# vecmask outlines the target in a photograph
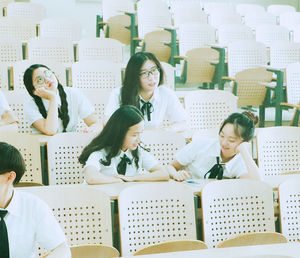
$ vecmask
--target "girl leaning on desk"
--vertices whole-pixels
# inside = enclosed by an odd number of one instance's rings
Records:
[[[178,181],[183,181],[189,178],[195,179],[206,178],[213,178],[222,179],[223,177],[228,178],[253,179],[260,180],[259,170],[248,150],[250,142],[254,135],[255,125],[258,121],[258,117],[249,111],[241,113],[234,113],[224,120],[220,128],[218,139],[213,138],[197,139],[193,141],[177,153],[173,162],[167,167],[170,177]]]
[[[115,111],[110,118],[100,134],[92,140],[90,144],[85,147],[79,158],[79,162],[84,165],[85,180],[89,184],[95,184],[114,183],[126,181],[154,181],[169,180],[168,172],[158,163],[147,150],[140,145],[140,137],[144,129],[144,122],[142,113],[138,108],[128,105],[124,105]],[[151,173],[141,173],[142,168]]]

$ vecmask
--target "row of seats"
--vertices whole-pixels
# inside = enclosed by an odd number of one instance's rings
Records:
[[[78,157],[84,148],[96,134],[70,133],[64,133],[49,137],[48,136],[8,133],[1,133],[0,140],[8,142],[18,148],[22,154],[27,165],[27,172],[23,178],[23,182],[33,182],[42,183],[42,171],[48,173],[43,176],[49,180],[49,185],[68,184],[79,184],[83,182],[82,166],[78,163]],[[300,128],[294,127],[271,127],[269,128],[260,128],[257,133],[257,139],[253,143],[257,150],[253,152],[253,156],[257,158],[260,171],[262,177],[264,181],[272,180],[275,176],[280,181],[284,180],[291,173],[299,172],[300,154]],[[174,159],[175,154],[186,145],[185,139],[181,134],[162,131],[144,131],[142,139],[146,147],[150,149],[153,156],[163,165],[170,164]],[[40,146],[42,142],[47,142],[47,152],[48,170],[41,168],[41,164],[44,165],[44,157],[40,153]],[[196,137],[211,137],[213,136],[202,133]]]
[[[166,241],[177,240],[197,240],[196,229],[201,226],[195,223],[195,212],[193,191],[183,183],[168,183],[139,183],[126,187],[119,195],[118,199],[119,225],[121,240],[121,249],[122,255],[131,255],[143,247]],[[203,232],[203,239],[208,248],[222,246],[221,242],[238,235],[256,232],[275,232],[273,201],[273,192],[271,187],[262,182],[247,180],[223,180],[207,183],[202,190],[201,197],[202,210],[196,210],[202,214]],[[70,245],[101,244],[112,245],[112,225],[110,203],[109,197],[96,187],[86,186],[76,186],[50,186],[22,188],[22,191],[33,193],[48,203],[65,232]],[[295,225],[299,219],[297,212],[299,208],[296,204],[299,200],[299,181],[289,180],[280,185],[279,190],[281,231],[288,241],[299,241],[299,231]]]

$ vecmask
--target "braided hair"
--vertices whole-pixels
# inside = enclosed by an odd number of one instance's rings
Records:
[[[47,66],[40,64],[34,64],[27,68],[24,74],[23,79],[24,84],[27,90],[27,91],[34,100],[38,108],[41,115],[46,119],[47,115],[47,112],[42,100],[43,99],[38,96],[34,95],[35,87],[34,89],[32,77],[34,70],[39,68],[42,67],[47,69],[50,70]],[[59,94],[61,102],[61,106],[58,110],[58,117],[62,120],[63,128],[63,132],[66,132],[66,129],[70,120],[70,118],[68,112],[68,103],[66,98],[66,94],[62,85],[61,85],[58,80],[58,87],[57,87]]]

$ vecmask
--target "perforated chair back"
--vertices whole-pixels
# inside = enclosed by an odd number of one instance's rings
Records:
[[[99,244],[112,245],[112,236],[111,217],[110,200],[107,195],[96,188],[80,185],[73,185],[71,186],[53,186],[31,187],[22,188],[22,191],[28,192],[37,196],[47,203],[52,210],[54,215],[64,232],[70,246],[77,245]]]
[[[264,24],[275,25],[277,24],[277,17],[274,15],[270,13],[266,12],[260,12],[256,13],[249,13],[244,16],[245,24],[251,28],[251,29],[255,30],[257,26]]]
[[[74,20],[62,18],[48,18],[50,19],[45,19],[40,22],[40,36],[42,37],[67,39],[73,41],[78,41],[81,37],[81,26],[79,22]]]
[[[174,159],[176,153],[185,146],[185,139],[182,135],[178,133],[161,130],[148,130],[143,132],[142,137],[142,141],[146,147],[150,149],[150,153],[158,160],[160,164],[165,165],[170,164]]]
[[[8,74],[7,70],[8,68],[7,64],[4,63],[0,63],[0,89],[7,90],[8,90]]]
[[[288,42],[289,40],[289,30],[285,27],[276,25],[264,24],[265,25],[260,25],[256,27],[256,41],[263,43],[265,46],[269,47],[273,42],[278,41],[284,41]]]
[[[35,60],[25,60],[14,63],[12,67],[13,80],[13,84],[14,90],[25,89],[24,83],[23,80],[24,72],[25,72],[27,68],[34,64],[39,64],[41,60],[33,61]],[[47,66],[50,70],[54,72],[59,82],[64,86],[66,85],[66,67],[62,64],[61,63],[45,61],[43,64],[42,62],[42,64]]]
[[[49,185],[74,184],[81,184],[84,179],[83,169],[81,164],[79,163],[78,158],[82,151],[85,146],[95,137],[96,133],[76,133],[63,133],[54,135],[47,143],[48,165],[49,181]]]
[[[300,103],[300,86],[299,88],[300,82],[300,76],[299,72],[300,66],[300,62],[296,63],[295,63],[287,65],[286,73],[287,83],[287,89],[286,87],[287,94],[287,102],[294,105],[299,105]]]
[[[180,24],[187,23],[194,23],[194,22],[198,23],[202,23],[206,24],[208,22],[208,18],[206,13],[202,10],[202,6],[200,2],[190,1],[174,1],[172,5],[171,9],[173,13],[174,24],[175,28],[180,26]]]
[[[144,247],[145,248],[140,249],[133,254],[133,256],[163,253],[173,252],[184,251],[196,250],[207,249],[207,247],[205,243],[201,241],[197,240],[176,240],[172,241],[168,241]]]
[[[160,27],[171,27],[172,23],[171,18],[171,14],[169,11],[167,4],[160,0],[154,0],[150,1],[146,0],[142,0],[137,3],[137,10],[138,30],[138,34],[139,38],[144,38],[147,33],[153,31],[160,29],[162,28]]]
[[[265,46],[261,43],[257,42],[253,40],[237,40],[228,45],[228,73],[230,77],[235,77],[236,73],[249,68],[254,68],[254,67],[267,65],[267,51]]]
[[[99,89],[81,89],[82,94],[88,99],[90,103],[94,106],[97,117],[100,121],[103,121],[104,117],[104,112],[105,106],[106,106],[109,99],[110,93],[111,95],[111,90]],[[77,127],[77,132],[84,132],[85,129],[88,129],[87,125],[81,120]]]
[[[196,23],[184,23],[186,24],[181,24],[179,27],[178,33],[179,43],[179,52],[181,56],[185,56],[187,52],[188,51],[195,48],[203,47],[203,46],[215,44],[216,39],[215,32],[215,28],[210,25],[206,24]]]
[[[232,13],[235,12],[235,7],[231,3],[217,2],[205,2],[204,1],[203,6],[205,13],[209,14],[209,15],[214,12]]]
[[[300,128],[296,127],[282,126],[283,127],[278,127],[260,128],[257,134],[257,141],[258,163],[260,171],[267,181],[267,177],[272,176],[280,176],[280,173],[289,172],[294,172],[299,171],[300,163]]]
[[[24,104],[27,100],[31,98],[30,96],[24,88],[24,90],[14,91],[3,91],[4,94],[9,105],[11,109],[17,117],[19,122],[18,128],[19,127],[18,131],[21,133],[31,133],[32,131],[30,127],[30,126],[25,118],[24,113]]]
[[[72,87],[76,88],[87,89],[102,89],[111,90],[121,86],[121,64],[119,64],[107,61],[88,60],[84,61],[77,62],[72,65]]]
[[[241,234],[220,242],[217,247],[220,248],[232,247],[243,246],[250,246],[257,245],[272,244],[287,243],[287,241],[286,237],[279,233],[275,232],[254,232],[256,233],[251,233]]]
[[[20,40],[6,39],[1,39],[0,42],[0,61],[3,65],[3,63],[10,64],[14,63],[14,62],[22,60],[22,43]]]
[[[267,12],[269,12],[277,16],[279,16],[283,13],[288,12],[296,12],[296,8],[293,6],[287,5],[283,5],[275,4],[273,5],[269,5],[267,8]]]
[[[220,180],[212,182],[204,186],[201,197],[202,203],[203,218],[204,240],[208,247],[216,247],[220,242],[236,235],[255,232],[275,232],[273,198],[273,192],[272,187],[263,182],[259,181],[242,179],[237,179],[233,180]]]
[[[280,25],[286,27],[290,30],[292,30],[297,26],[300,24],[300,12],[295,12],[291,11],[293,12],[285,12],[279,15],[280,19],[279,17],[280,21]]]
[[[7,7],[7,16],[10,17],[14,17],[27,18],[31,19],[36,23],[45,18],[46,14],[46,10],[44,6],[41,4],[36,3],[18,2],[13,2],[15,3],[10,3]]]
[[[287,180],[279,185],[279,201],[280,213],[281,231],[284,236],[291,242],[296,242],[300,240],[299,222],[300,220],[300,180],[295,178],[291,178]]]
[[[174,90],[175,86],[175,68],[171,65],[167,63],[163,62],[160,62],[163,69],[165,73],[165,75],[164,86],[165,86],[173,90]]]
[[[72,41],[67,39],[57,38],[47,38],[39,37],[31,39],[28,43],[28,59],[38,60],[42,63],[50,61],[69,64],[74,62],[74,53]]]
[[[0,141],[6,142],[12,145],[18,149],[22,155],[23,158],[26,165],[26,170],[20,182],[37,183],[42,183],[41,162],[40,148],[40,144],[37,138],[31,135],[9,132],[1,132],[0,137]]]
[[[122,255],[124,256],[133,254],[137,250],[143,247],[165,241],[191,239],[196,240],[196,232],[193,191],[184,185],[180,184],[160,183],[146,183],[131,186],[127,188],[120,193],[118,201],[120,224],[121,245]]]
[[[134,11],[134,2],[130,0],[103,0],[102,3],[103,21],[105,21],[105,22],[109,20],[109,18],[119,15],[125,12],[133,13]]]
[[[275,68],[286,68],[288,64],[294,63],[296,62],[300,62],[300,43],[291,42],[283,41],[279,41],[272,43],[270,46],[270,65]]]
[[[106,60],[111,61],[117,63],[122,63],[123,59],[123,54],[122,45],[119,41],[109,38],[84,38],[86,39],[81,39],[78,43],[78,57],[79,61],[90,60]]]
[[[202,48],[197,48],[190,50],[186,53],[187,71],[186,75],[187,73],[186,83],[193,83],[212,82],[215,72],[215,68],[214,64],[218,63],[219,59],[219,53],[217,50],[207,47],[200,47]]]
[[[103,245],[82,245],[80,246],[73,246],[70,248],[72,256],[72,258],[83,258],[81,257],[90,258],[96,258],[94,257],[101,258],[108,258],[119,257],[119,253],[118,250],[111,246]]]
[[[294,42],[298,42],[299,44],[300,40],[300,31],[299,26],[296,26],[293,30],[293,40]]]
[[[224,12],[220,12],[214,11],[216,12],[212,12],[209,17],[209,24],[214,27],[217,28],[222,25],[225,24],[241,24],[242,22],[242,18],[238,13],[234,12],[227,12],[229,13]]]
[[[236,40],[253,40],[254,36],[252,30],[248,26],[241,24],[223,24],[225,25],[220,25],[218,29],[218,43],[222,46],[227,46],[232,42]]]
[[[14,40],[26,41],[36,36],[36,26],[34,22],[30,19],[26,18],[14,17],[4,17],[0,19],[0,37],[1,41],[5,39]]]
[[[188,119],[190,130],[195,131],[208,129],[215,128],[219,128],[221,124],[231,113],[236,112],[237,106],[237,97],[229,92],[218,90],[200,90],[187,93],[184,99],[186,112],[188,113]]]
[[[5,17],[7,15],[7,11],[4,11],[8,9],[7,8],[8,4],[14,2],[14,0],[0,0],[0,8],[1,12],[0,13],[0,17]]]
[[[250,13],[256,13],[265,12],[265,8],[261,5],[255,4],[237,4],[236,6],[236,10],[240,15],[245,16]]]
[[[263,104],[265,98],[266,92],[266,87],[261,83],[266,82],[272,82],[272,72],[268,72],[265,68],[251,68],[237,73],[235,78],[237,84],[236,95],[238,98],[238,107],[252,106],[257,107]]]

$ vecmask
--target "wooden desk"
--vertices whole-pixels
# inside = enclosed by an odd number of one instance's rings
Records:
[[[300,258],[300,243],[288,243],[284,244],[276,244],[268,245],[250,246],[238,247],[220,248],[200,250],[166,253],[161,254],[143,255],[138,256],[144,258],[166,258],[170,257],[175,258],[200,258],[198,257],[205,258],[243,258],[241,257],[248,258],[272,258],[275,254],[274,258],[289,258],[287,257]],[[123,256],[126,258],[133,257],[131,256]]]

